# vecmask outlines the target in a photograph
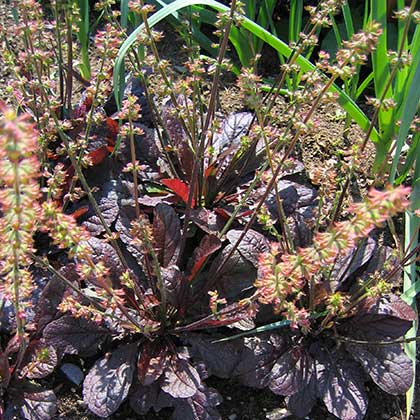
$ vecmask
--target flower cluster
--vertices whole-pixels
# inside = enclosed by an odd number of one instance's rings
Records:
[[[37,132],[32,124],[28,121],[29,115],[16,116],[15,112],[0,103],[0,109],[3,115],[0,125],[0,234],[3,244],[0,251],[0,269],[2,280],[1,292],[4,298],[9,299],[14,303],[16,312],[18,314],[17,321],[18,330],[23,331],[24,319],[24,306],[29,305],[29,299],[33,290],[33,282],[31,274],[28,269],[30,262],[28,258],[28,253],[33,252],[33,236],[37,229],[41,211],[37,201],[40,196],[40,190],[36,180],[39,173],[39,163],[36,157],[37,145]]]
[[[350,220],[336,223],[332,228],[325,232],[320,232],[315,235],[312,246],[298,250],[292,254],[286,253],[279,255],[278,246],[272,246],[270,253],[261,254],[259,260],[259,276],[255,284],[259,291],[259,302],[266,304],[272,304],[277,312],[283,312],[290,320],[290,302],[295,302],[305,295],[305,287],[312,282],[315,283],[322,278],[322,273],[331,268],[338,256],[344,255],[352,249],[360,239],[367,237],[374,228],[379,226],[389,218],[407,209],[409,205],[407,197],[410,190],[405,187],[398,187],[393,189],[389,188],[383,191],[371,190],[366,201],[351,206],[348,211],[354,215]],[[339,310],[343,302],[337,296],[330,299],[329,304],[335,310]]]

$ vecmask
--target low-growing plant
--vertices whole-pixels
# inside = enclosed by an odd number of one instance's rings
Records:
[[[242,21],[233,2],[218,19],[220,46],[216,59],[203,58],[194,43],[190,43],[183,77],[177,77],[168,61],[161,59],[157,42],[162,36],[152,26],[179,3],[148,18],[153,8],[141,0],[129,2],[119,23],[114,18],[96,33],[94,46],[99,59],[87,81],[71,67],[76,52],[67,22],[75,22],[79,12],[57,2],[55,16],[68,16],[47,26],[38,3],[28,0],[17,5],[18,29],[24,30],[24,47],[19,52],[8,37],[5,58],[12,75],[11,88],[27,116],[17,117],[4,107],[3,126],[14,128],[4,133],[1,164],[1,234],[15,245],[3,248],[3,318],[12,320],[3,336],[20,347],[2,346],[6,418],[49,419],[55,414],[54,396],[48,392],[34,405],[32,393],[22,406],[16,392],[29,379],[45,377],[68,355],[95,356],[84,377],[83,397],[90,410],[104,419],[116,412],[125,400],[140,415],[172,406],[173,418],[218,419],[221,395],[204,382],[209,375],[236,379],[248,387],[267,388],[286,398],[289,409],[301,417],[308,414],[319,397],[331,413],[344,420],[363,419],[368,405],[364,384],[370,378],[390,395],[404,393],[413,383],[412,364],[401,347],[416,315],[398,295],[400,269],[417,258],[418,246],[413,246],[402,256],[386,245],[384,223],[409,207],[407,187],[372,190],[362,202],[343,210],[345,199],[352,200],[337,182],[338,172],[356,174],[365,150],[356,146],[346,152],[347,160],[339,165],[332,161],[306,174],[296,146],[317,128],[313,118],[319,106],[337,99],[330,91],[335,82],[351,77],[374,49],[381,30],[375,24],[354,35],[332,59],[321,53],[315,70],[306,69],[293,95],[281,101],[275,92],[265,96],[260,77],[248,68],[241,71],[237,84],[245,110],[222,117],[218,105],[220,80],[231,65],[226,55],[231,28]],[[328,14],[342,3],[333,1],[310,11],[314,26],[329,23]],[[282,67],[278,87],[290,75],[301,73],[299,50]],[[129,18],[143,23],[122,45],[123,31]],[[300,41],[308,47],[316,44],[315,32]],[[49,280],[45,286],[36,284],[38,270]],[[110,84],[114,62],[115,101]],[[31,117],[39,133],[25,121]],[[122,80],[125,64],[131,72]],[[80,93],[78,102],[72,97],[77,88]],[[109,10],[112,1],[98,5]],[[55,55],[49,45],[62,49]],[[6,376],[11,366],[14,380]]]

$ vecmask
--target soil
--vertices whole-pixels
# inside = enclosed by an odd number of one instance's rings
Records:
[[[224,420],[279,420],[283,419],[297,420],[285,407],[284,399],[268,390],[257,390],[242,386],[230,380],[224,380],[213,377],[206,381],[208,385],[217,389],[225,399],[217,409]],[[308,136],[300,146],[301,157],[308,171],[315,165],[322,165],[325,160],[335,156],[337,150],[363,136],[361,131],[355,124],[350,127],[348,137],[343,136],[345,124],[340,108],[334,105],[329,105],[320,109],[316,116],[319,124],[316,135]],[[55,420],[97,420],[100,418],[91,414],[83,401],[82,386],[73,386],[58,373],[53,382],[58,401],[58,414]],[[371,383],[367,386],[369,398],[369,408],[365,420],[405,420],[405,402],[403,396],[397,397],[384,393],[375,384]],[[108,420],[168,420],[171,416],[171,410],[163,410],[158,413],[151,412],[145,416],[139,416],[130,409],[128,403],[124,403],[117,413]],[[219,100],[221,111],[225,114],[240,110],[242,106],[237,89],[229,82],[221,90]],[[364,173],[354,180],[352,193],[363,195],[371,181],[367,176],[373,157],[373,145],[368,150]],[[180,62],[179,50],[174,48],[172,35],[170,41],[164,41],[161,45],[163,56],[173,61]],[[306,420],[333,420],[337,418],[329,414],[323,405],[319,404]],[[0,23],[3,27],[11,17],[10,10],[4,0],[0,4]],[[6,99],[8,95],[5,90],[7,83],[8,75],[0,68],[0,97]],[[266,72],[275,72],[275,67],[266,56],[263,61]],[[420,415],[413,412],[409,420],[420,420]],[[416,412],[420,412],[420,395],[416,399]],[[417,370],[416,383],[420,387],[420,366]],[[164,26],[162,30],[174,32],[171,27]],[[276,57],[267,53],[267,57]]]

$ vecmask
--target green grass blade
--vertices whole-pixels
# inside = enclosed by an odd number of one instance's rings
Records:
[[[420,279],[417,279],[401,296],[403,300],[408,301],[413,301],[413,300],[417,295],[420,291]]]
[[[121,11],[120,19],[120,23],[122,28],[125,29],[127,28],[128,22],[128,17],[129,11],[128,4],[128,0],[121,0],[120,5],[120,13]]]
[[[143,23],[131,33],[121,46],[116,59],[114,67],[114,75],[113,82],[115,98],[118,106],[120,106],[123,90],[121,87],[123,84],[124,64],[125,56],[136,41],[138,33],[144,29]],[[185,7],[193,5],[198,5],[209,6],[218,11],[228,11],[228,7],[214,0],[176,0],[152,15],[148,20],[150,26],[152,27],[170,15]],[[242,27],[250,31],[256,36],[260,38],[284,56],[288,58],[293,53],[287,44],[251,20],[244,17],[242,21]],[[333,85],[330,90],[338,94],[338,101],[343,108],[347,111],[354,120],[363,130],[367,131],[370,125],[369,119],[366,116],[349,96],[335,85]],[[316,67],[303,56],[299,56],[296,61],[303,72],[312,70]],[[377,131],[373,129],[371,139],[376,143],[380,140]]]
[[[395,78],[394,89],[394,98],[398,97],[400,92],[403,92],[406,80],[409,74],[409,67],[404,67],[398,71]],[[405,22],[399,18],[398,22],[397,31],[398,46],[400,46],[403,41],[403,37],[405,26]],[[397,0],[397,9],[400,10],[405,7],[405,0]],[[408,51],[408,40],[409,39],[405,38],[403,46],[404,46],[404,51]]]
[[[417,66],[412,78],[410,87],[407,96],[406,96],[399,130],[396,145],[395,154],[393,160],[390,176],[390,182],[393,183],[395,179],[401,151],[406,141],[412,121],[417,112],[420,99],[420,91],[419,87],[420,83],[420,66]],[[419,158],[416,163],[420,166]]]
[[[273,22],[272,17],[277,1],[275,0],[267,0],[263,1],[258,12],[258,16],[257,23],[264,28],[269,29],[271,33],[277,36],[275,26]],[[259,38],[254,37],[255,41],[254,40],[255,50],[259,52],[263,49],[263,41]]]
[[[419,142],[420,144],[420,133],[416,133],[414,137],[409,149],[403,166],[399,171],[399,175],[395,182],[396,185],[399,185],[404,182],[408,175],[412,169],[415,162],[420,153]]]
[[[90,79],[91,73],[89,53],[89,33],[90,29],[89,16],[89,0],[77,0],[79,11],[80,18],[77,23],[78,28],[78,32],[77,36],[80,44],[81,50],[82,62],[79,67],[81,73],[84,78],[88,80]]]
[[[417,158],[414,170],[411,197],[411,212],[407,211],[405,215],[406,226],[405,227],[405,243],[406,253],[414,250],[418,243],[418,240],[410,240],[414,238],[418,239],[420,223],[420,218],[414,214],[414,211],[420,209],[420,142],[417,142],[416,148],[417,152]],[[403,294],[405,300],[417,313],[416,297],[418,293],[409,293],[416,288],[417,280],[417,267],[415,262],[408,266],[404,267]],[[417,344],[415,340],[404,345],[405,351],[408,357],[412,360],[415,379],[416,375],[416,356]],[[414,379],[413,384],[406,393],[406,420],[409,420],[414,401],[415,381]],[[418,328],[418,316],[413,324],[412,328],[406,333],[405,338],[408,339],[416,336]],[[415,86],[415,80],[418,88],[419,79],[420,67],[417,67],[413,81],[411,86]],[[412,105],[406,106],[404,112],[409,108],[409,117]],[[410,101],[413,99],[409,96],[406,101]],[[410,92],[413,90],[410,87]],[[402,128],[401,123],[400,133]]]
[[[261,333],[272,330],[291,325],[291,321],[287,320],[281,320],[283,321],[279,321],[269,324],[250,330],[231,336],[220,339],[213,341],[213,343],[217,343],[231,341],[238,338],[245,336],[252,335],[259,333]]]
[[[332,27],[335,37],[337,45],[337,49],[342,47],[342,39],[335,17],[331,14],[330,13],[330,18],[332,23]]]
[[[289,27],[289,42],[297,42],[299,38],[299,35],[302,29],[303,2],[303,0],[291,0],[290,3]]]
[[[416,262],[404,268],[403,298],[417,313],[416,298],[418,291],[416,289],[419,282],[416,278]],[[406,223],[405,232],[405,241],[407,247],[413,235],[418,235],[418,229],[420,225],[420,219],[411,212],[406,212],[405,219]],[[413,190],[411,196],[412,206],[412,210],[420,209],[420,161],[417,161],[416,170],[416,180],[413,186]],[[415,379],[416,375],[416,350],[417,344],[415,340],[404,345],[405,352],[412,361]],[[414,402],[415,380],[406,394],[406,420],[409,420],[412,407]],[[418,326],[418,317],[416,317],[417,320],[413,322],[413,325],[405,335],[405,339],[416,338]],[[407,252],[412,251],[417,244],[417,241],[413,241],[413,243]]]
[[[411,41],[410,50],[412,55],[412,59],[405,82],[404,88],[396,94],[395,101],[398,103],[404,103],[404,98],[407,98],[408,93],[415,73],[414,69],[417,69],[420,65],[420,25],[417,25],[413,36]]]
[[[373,72],[371,72],[358,87],[356,91],[355,98],[354,98],[356,101],[365,90],[373,81],[374,80],[374,76]]]
[[[347,39],[349,39],[353,36],[354,32],[354,28],[352,16],[350,8],[347,2],[342,6],[342,11],[345,25],[347,34]]]
[[[376,22],[380,23],[383,32],[379,38],[375,49],[372,54],[372,63],[374,76],[375,96],[378,98],[382,97],[385,88],[390,76],[389,62],[387,54],[387,2],[384,0],[371,0],[371,19]],[[381,110],[378,116],[378,121],[381,132],[387,133],[392,128],[392,110],[385,111]],[[392,95],[392,89],[388,89],[385,98],[390,98]],[[385,142],[387,142],[386,135],[385,133]]]

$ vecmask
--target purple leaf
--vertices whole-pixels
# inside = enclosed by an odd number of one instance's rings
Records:
[[[162,121],[170,137],[173,144],[176,146],[178,146],[186,141],[186,135],[182,123],[180,119],[177,115],[177,110],[170,98],[166,98],[163,102],[161,109],[161,115]],[[184,99],[181,97],[177,97],[178,105],[186,106]]]
[[[229,115],[222,123],[221,132],[215,135],[213,141],[213,146],[217,155],[225,151],[229,148],[234,147],[240,147],[240,141],[242,136],[246,135],[251,123],[253,119],[253,114],[249,112],[242,112],[238,113],[234,113]]]
[[[235,368],[241,359],[242,348],[242,343],[238,343],[237,341],[219,342],[213,342],[216,338],[213,336],[207,336],[203,334],[186,335],[186,341],[191,347],[192,355],[196,358],[203,361],[210,374],[223,378],[230,378]]]
[[[301,391],[301,390],[309,385],[313,371],[313,360],[306,350],[302,347],[293,347],[282,355],[276,362],[272,369],[269,386],[271,391],[278,395],[289,396]]]
[[[233,303],[223,308],[216,313],[218,314],[213,314],[192,323],[176,328],[177,332],[190,331],[206,328],[226,326],[232,325],[245,318],[247,319],[251,316],[247,307],[238,303]]]
[[[111,181],[104,183],[101,187],[100,193],[95,194],[97,203],[103,217],[108,227],[110,227],[117,217],[119,212],[118,199],[118,195],[116,189],[116,181]],[[95,236],[98,236],[105,231],[105,229],[97,215],[93,213],[83,224],[90,233]]]
[[[216,234],[220,232],[224,225],[224,221],[223,221],[222,217],[213,211],[203,208],[197,209],[192,209],[190,213],[190,217],[191,221],[195,223],[198,227],[206,233],[211,234]]]
[[[36,268],[30,271],[35,287],[29,297],[23,298],[22,303],[25,302],[24,309],[25,315],[25,319],[28,324],[32,322],[36,315],[36,309],[38,306],[42,291],[51,277],[49,272]],[[16,329],[15,314],[15,310],[13,302],[7,297],[5,297],[0,291],[0,301],[2,304],[0,312],[0,330],[9,333]]]
[[[362,420],[366,414],[368,402],[364,387],[363,374],[360,367],[357,363],[347,359],[340,359],[333,353],[327,354],[323,352],[315,359],[316,368],[318,396],[323,400],[329,412],[336,416],[341,420]]]
[[[94,354],[97,350],[98,346],[104,341],[107,335],[107,331],[91,321],[81,318],[76,319],[69,315],[65,315],[60,318],[52,322],[44,329],[43,336],[47,344],[52,346],[66,354]]]
[[[179,301],[182,282],[186,281],[183,274],[176,265],[171,265],[167,267],[161,267],[161,275],[165,286],[167,298],[169,303],[174,306],[179,308],[180,301]]]
[[[338,257],[331,275],[331,279],[330,283],[331,289],[334,292],[342,288],[347,279],[370,260],[376,249],[376,241],[369,236],[359,247],[355,247],[348,252],[345,256]]]
[[[281,199],[281,203],[288,222],[291,233],[294,240],[298,246],[303,247],[308,245],[312,236],[312,230],[309,225],[315,222],[314,211],[317,207],[317,194],[316,190],[301,183],[284,179],[280,179],[277,185],[277,189]],[[266,202],[267,208],[274,219],[278,220],[280,216],[278,213],[276,193],[274,192],[268,196]]]
[[[150,386],[135,385],[134,389],[129,398],[130,407],[139,415],[146,415],[152,407],[154,407],[157,401],[159,389],[158,384],[154,384]]]
[[[210,256],[215,252],[221,247],[221,241],[214,235],[205,235],[199,245],[194,251],[192,256],[189,262],[189,280],[192,280],[203,265],[206,260]]]
[[[221,296],[230,299],[239,297],[243,292],[252,288],[256,279],[257,273],[255,267],[243,257],[237,249],[232,255],[220,271],[217,277],[213,275],[230,253],[233,246],[229,244],[223,250],[214,260],[210,268],[209,278],[214,278],[216,283],[215,285],[220,293]]]
[[[157,163],[159,156],[159,151],[156,144],[156,131],[139,123],[134,123],[134,128],[140,128],[143,132],[143,134],[134,136],[135,152],[136,160],[142,163],[147,163],[154,168],[157,168]],[[120,146],[115,156],[125,165],[131,162],[131,154],[129,136],[123,136]]]
[[[168,205],[164,204],[158,204],[154,210],[153,231],[154,243],[158,256],[159,260],[163,267],[167,267],[172,262],[176,262],[179,250],[179,244],[181,236],[180,229],[180,221],[174,209]]]
[[[148,386],[157,380],[163,373],[169,361],[166,348],[162,346],[162,343],[158,342],[146,342],[142,347],[140,356],[137,364],[138,378],[141,385]]]
[[[57,364],[58,360],[57,354],[55,350],[51,345],[47,345],[39,341],[33,346],[29,350],[30,354],[27,357],[28,361],[22,369],[22,377],[25,377],[29,379],[39,379],[44,378],[53,372]]]
[[[379,340],[394,339],[401,337],[411,328],[412,323],[416,316],[412,308],[396,295],[388,295],[379,299],[375,298],[368,298],[359,305],[356,310],[356,315],[348,321],[343,323],[340,328],[345,334],[359,339],[375,341]]]
[[[134,207],[128,205],[120,207],[120,213],[115,224],[115,228],[119,235],[120,240],[125,244],[127,249],[131,255],[135,258],[140,267],[143,267],[144,259],[144,254],[141,246],[133,243],[133,238],[130,232],[131,228],[131,222],[135,217]]]
[[[38,305],[36,307],[36,311],[34,319],[34,323],[37,324],[39,331],[60,314],[62,314],[56,309],[61,302],[66,288],[66,284],[55,276],[53,276],[42,291]],[[71,281],[71,275],[73,272],[73,278],[75,271],[75,264],[69,264],[58,271]]]
[[[8,357],[6,353],[0,352],[0,387],[4,389],[6,389],[9,383],[11,375],[10,374],[10,367]]]
[[[244,385],[261,389],[266,387],[270,380],[270,374],[276,359],[283,350],[283,339],[275,335],[268,336],[248,337],[244,338],[244,346],[243,351],[240,357],[240,361],[233,372],[233,376],[237,377],[240,382]]]
[[[221,417],[215,407],[221,403],[222,399],[220,395],[216,390],[202,386],[193,396],[184,400],[177,400],[175,410],[172,417],[173,420],[221,420]]]
[[[135,367],[135,361],[137,354],[137,348],[136,344],[123,345],[96,362],[86,377],[84,382],[83,391],[84,400],[91,411],[100,417],[108,417],[116,411],[127,396],[132,382],[133,374]]]
[[[397,250],[385,245],[380,245],[382,246],[376,248],[375,252],[366,268],[363,272],[362,278],[369,277],[369,275],[378,272],[383,276],[388,276],[390,271],[391,266],[394,273],[391,278],[388,278],[388,281],[393,284],[399,285],[401,277],[402,269],[399,265],[401,261],[397,254]],[[395,268],[399,268],[397,269],[394,271]]]
[[[268,252],[269,248],[269,244],[267,239],[261,234],[251,229],[247,231],[247,232],[239,244],[237,249],[242,256],[248,261],[256,268],[258,267],[258,262],[259,254],[263,253]],[[226,236],[229,241],[234,246],[243,232],[239,230],[230,230]]]
[[[361,305],[359,309],[362,315],[365,314],[375,314],[379,315],[395,317],[400,319],[412,322],[416,319],[416,314],[414,310],[398,296],[393,294],[389,294],[391,295],[383,296],[379,299],[371,298],[373,299],[365,299]]]
[[[196,369],[186,361],[177,357],[173,357],[171,360],[164,373],[161,385],[161,389],[175,398],[188,398],[193,396],[197,391],[201,383],[200,377]]]
[[[317,394],[315,374],[313,373],[310,379],[309,384],[296,393],[289,397],[286,397],[286,403],[289,410],[296,416],[302,418],[307,416],[311,411],[316,402]]]
[[[33,385],[29,384],[19,384],[19,388],[12,391],[12,397],[10,401],[4,417],[7,420],[23,419],[26,420],[49,420],[53,418],[57,412],[56,397],[53,391],[49,390],[44,390]]]
[[[120,260],[116,251],[109,243],[102,239],[91,237],[88,242],[88,244],[92,250],[92,254],[91,255],[94,263],[103,262],[110,272],[110,278],[113,280],[114,284],[118,284],[120,276],[124,273],[125,269]],[[96,284],[95,279],[93,278],[89,280],[94,284]]]
[[[405,393],[409,388],[413,381],[413,369],[412,362],[405,353],[401,345],[377,346],[371,345],[371,346],[346,343],[346,348],[360,364],[378,386],[386,392],[393,395],[399,395]]]
[[[60,370],[65,374],[68,379],[78,386],[82,383],[84,379],[84,375],[80,367],[72,363],[65,363],[61,365]]]

